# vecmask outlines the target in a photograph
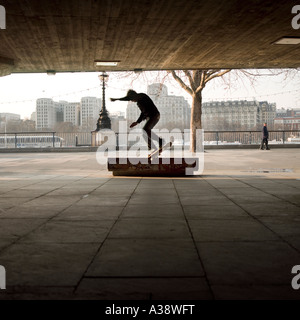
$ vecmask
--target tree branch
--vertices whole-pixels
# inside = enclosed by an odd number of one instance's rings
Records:
[[[216,73],[214,72],[209,75],[205,80],[205,84],[215,78],[220,77],[231,71],[231,69],[227,69],[221,72]]]
[[[201,76],[200,83],[198,87],[195,91],[196,94],[200,92],[202,89],[203,91],[203,89],[205,85],[205,76],[207,71],[206,70],[202,70],[201,72]],[[199,70],[198,72],[200,72]]]
[[[171,73],[174,79],[179,83],[181,87],[185,90],[191,95],[193,95],[193,90],[183,82],[183,80],[178,76],[174,70],[172,70]]]
[[[195,82],[189,70],[183,70],[184,73],[187,77],[189,81],[191,89],[194,91],[196,90]]]

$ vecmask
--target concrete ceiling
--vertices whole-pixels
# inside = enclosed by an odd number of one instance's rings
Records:
[[[156,0],[1,0],[1,4],[6,10],[6,29],[0,31],[0,74],[4,75],[13,72],[45,72],[52,69],[57,72],[82,71],[101,71],[102,69],[94,66],[94,60],[115,60],[120,61],[117,67],[103,68],[107,71],[114,70],[118,71],[140,69],[146,70],[220,68],[263,68],[300,67],[300,45],[275,45],[273,42],[284,36],[299,37],[300,31],[292,28],[291,21],[294,16],[291,11],[296,2],[283,0]]]

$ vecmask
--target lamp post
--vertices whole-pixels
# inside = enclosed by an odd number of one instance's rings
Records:
[[[99,79],[102,83],[102,106],[97,123],[97,127],[96,131],[100,131],[102,129],[111,129],[111,121],[109,117],[108,112],[106,108],[105,99],[105,84],[107,83],[108,79],[109,76],[105,73],[107,72],[103,72],[101,73],[103,74],[99,75]]]

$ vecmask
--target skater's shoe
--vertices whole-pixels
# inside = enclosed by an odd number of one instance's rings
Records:
[[[163,150],[163,146],[160,146],[158,150],[158,153],[160,156]]]
[[[172,142],[169,142],[169,145],[165,144],[162,145],[159,149],[159,156],[161,154],[163,150],[167,147],[168,149],[172,147]]]
[[[156,148],[155,150],[151,150],[149,154],[148,155],[148,159],[150,159],[151,158],[153,153],[156,152]]]

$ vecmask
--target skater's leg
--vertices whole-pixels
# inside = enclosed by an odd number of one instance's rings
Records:
[[[151,150],[152,148],[152,140],[157,141],[159,144],[159,148],[163,147],[162,146],[162,139],[157,136],[152,130],[154,127],[158,122],[160,118],[160,115],[157,115],[157,116],[149,118],[149,120],[148,120],[143,128],[143,130],[144,138],[148,145],[148,149]],[[154,143],[153,144],[154,146]]]

